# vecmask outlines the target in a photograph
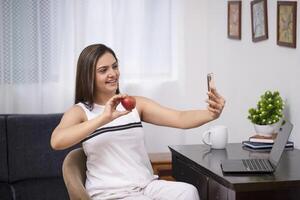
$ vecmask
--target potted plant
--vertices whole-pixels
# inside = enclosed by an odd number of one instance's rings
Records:
[[[249,114],[248,119],[254,124],[254,128],[257,134],[262,135],[269,136],[274,133],[277,133],[282,124],[283,120],[283,113],[284,103],[278,91],[270,92],[272,91],[266,91],[261,97],[257,104],[257,108],[250,108],[248,112],[249,112]]]

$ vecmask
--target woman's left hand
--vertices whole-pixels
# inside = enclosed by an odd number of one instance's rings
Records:
[[[221,114],[225,105],[225,99],[217,92],[215,88],[211,88],[211,91],[207,92],[209,99],[205,101],[208,103],[208,110],[214,119],[218,118]]]

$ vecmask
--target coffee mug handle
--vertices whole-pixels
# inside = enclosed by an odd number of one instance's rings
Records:
[[[207,132],[206,130],[203,134],[202,138],[202,142],[207,145],[211,146],[213,144],[210,142],[208,142],[204,139],[208,138],[206,137],[211,134],[211,132],[209,129]]]

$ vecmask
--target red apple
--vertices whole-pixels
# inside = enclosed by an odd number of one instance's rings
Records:
[[[136,104],[136,102],[135,98],[131,96],[128,96],[124,98],[121,100],[122,107],[123,106],[126,110],[130,111],[135,108]]]

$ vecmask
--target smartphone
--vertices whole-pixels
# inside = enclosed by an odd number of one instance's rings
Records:
[[[208,91],[211,91],[211,88],[215,88],[214,75],[213,73],[208,73],[207,76],[207,81]]]

